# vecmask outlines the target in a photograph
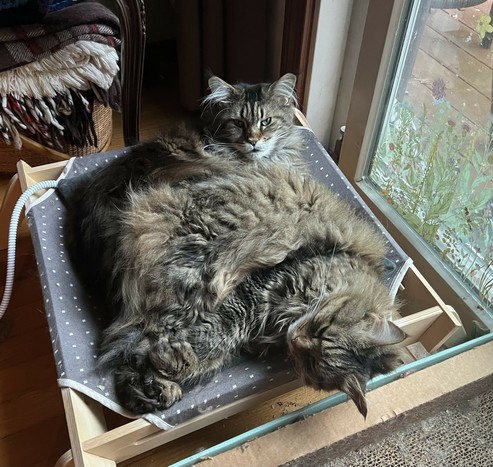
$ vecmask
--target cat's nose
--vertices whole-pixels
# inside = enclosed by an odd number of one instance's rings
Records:
[[[310,350],[313,346],[313,344],[312,340],[307,337],[306,335],[300,334],[295,334],[295,335],[291,337],[290,342],[292,348],[296,351],[306,351]]]

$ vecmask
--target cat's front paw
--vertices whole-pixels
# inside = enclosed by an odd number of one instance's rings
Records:
[[[166,409],[181,399],[182,395],[181,387],[178,383],[162,378],[150,371],[145,374],[140,374],[130,367],[122,367],[115,373],[115,382],[117,394],[123,406],[129,410],[136,413],[148,413]]]
[[[200,363],[198,358],[190,343],[183,341],[178,341],[172,342],[164,338],[159,340],[149,353],[149,360],[156,371],[163,376],[171,380],[184,381],[191,377],[195,376],[200,370]]]

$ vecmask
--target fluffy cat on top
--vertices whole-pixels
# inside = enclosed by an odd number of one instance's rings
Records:
[[[398,311],[380,277],[385,250],[381,235],[327,188],[296,168],[301,149],[301,135],[293,123],[296,104],[294,95],[295,75],[288,74],[271,84],[229,84],[214,76],[209,79],[211,94],[203,101],[203,133],[179,127],[154,141],[141,144],[96,173],[62,182],[61,191],[73,214],[66,220],[71,254],[89,287],[105,299],[111,312],[101,345],[100,368],[113,373],[121,404],[138,414],[165,409],[181,398],[183,388],[197,383],[220,369],[242,351],[258,354],[274,348],[289,355],[304,383],[321,390],[339,389],[346,392],[366,417],[365,384],[374,374],[387,372],[399,365],[399,350],[395,347],[406,335],[390,321]]]

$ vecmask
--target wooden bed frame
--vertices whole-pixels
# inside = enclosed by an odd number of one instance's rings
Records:
[[[130,420],[122,426],[111,430],[107,429],[103,408],[99,403],[69,388],[61,388],[71,446],[71,450],[64,454],[57,463],[57,467],[72,465],[79,467],[114,467],[118,463],[136,456],[232,415],[256,406],[262,402],[302,386],[298,380],[275,389],[250,396],[210,413],[198,416],[168,431],[163,431],[144,419]],[[418,342],[430,353],[440,349],[446,341],[462,327],[456,312],[444,303],[416,268],[412,265],[405,276],[398,294],[399,299],[404,301],[403,317],[395,322],[410,336],[402,345],[406,346]],[[0,250],[7,247],[7,228],[12,211],[18,196],[29,187],[41,181],[57,179],[68,162],[63,161],[32,168],[21,160],[18,164],[18,174],[12,178],[0,211]],[[32,196],[31,202],[43,194],[39,192]],[[415,359],[414,355],[410,353],[410,358]]]

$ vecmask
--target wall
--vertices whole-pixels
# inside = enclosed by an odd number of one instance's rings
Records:
[[[339,133],[339,127],[345,124],[351,96],[354,77],[369,0],[320,0],[314,36],[314,46],[310,76],[307,89],[308,95],[306,107],[306,115],[315,133],[325,147],[332,150]]]

